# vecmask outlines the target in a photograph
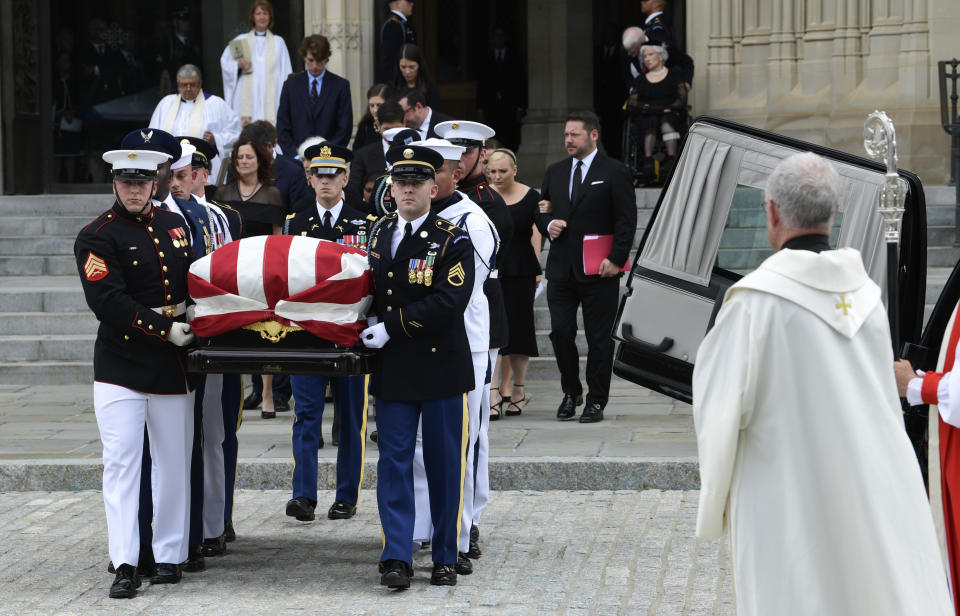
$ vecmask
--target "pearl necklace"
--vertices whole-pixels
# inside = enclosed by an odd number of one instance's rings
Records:
[[[244,194],[241,189],[241,185],[238,180],[238,192],[243,200],[247,200],[255,194],[261,185],[259,181],[256,183],[250,193]]]
[[[664,67],[659,70],[655,71],[648,71],[647,75],[651,76],[655,76],[660,75],[667,71],[667,67]]]

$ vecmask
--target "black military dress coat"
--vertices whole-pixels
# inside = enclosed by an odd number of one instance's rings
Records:
[[[283,229],[285,235],[307,236],[336,242],[358,248],[366,249],[369,239],[370,226],[376,221],[376,217],[352,208],[344,203],[336,220],[331,220],[331,230],[328,234],[324,232],[323,217],[316,202],[313,206],[287,216]]]
[[[391,339],[375,355],[372,372],[372,392],[380,399],[404,401],[444,398],[466,393],[474,388],[474,374],[469,344],[463,320],[473,287],[473,247],[465,231],[431,212],[410,239],[398,247],[397,255],[391,256],[391,242],[396,225],[405,223],[395,212],[386,216],[375,225],[369,245],[369,257],[375,280],[374,312],[384,324]]]
[[[84,228],[75,241],[74,251],[87,304],[100,322],[94,351],[94,377],[96,381],[113,384],[151,394],[185,394],[192,389],[185,367],[184,350],[167,340],[172,323],[185,321],[185,315],[169,316],[181,311],[188,297],[187,282],[188,269],[193,259],[190,246],[190,231],[180,214],[153,207],[148,215],[140,216],[128,213],[118,202]]]

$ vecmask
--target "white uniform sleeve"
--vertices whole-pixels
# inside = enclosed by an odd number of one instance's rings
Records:
[[[482,212],[470,212],[466,219],[465,224],[474,248],[474,265],[475,271],[473,297],[478,293],[483,293],[483,286],[490,273],[489,265],[491,256],[496,246],[496,240],[494,236],[493,226]]]

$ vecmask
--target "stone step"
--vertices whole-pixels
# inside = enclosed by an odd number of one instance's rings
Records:
[[[928,210],[931,205],[937,206],[948,205],[955,205],[956,201],[956,187],[952,186],[938,185],[932,185],[928,186],[924,185],[924,195]]]
[[[23,217],[17,216],[0,218],[0,237],[34,235],[75,237],[83,227],[91,222],[93,216],[58,215],[46,217]]]
[[[108,192],[104,194],[62,194],[40,195],[13,195],[0,197],[0,211],[5,216],[28,216],[47,217],[59,215],[82,216],[91,220],[96,216],[110,208],[113,202],[112,196]]]
[[[927,237],[928,247],[952,247],[956,245],[957,233],[955,225],[951,224],[947,225],[928,226],[927,231]]]
[[[927,258],[927,267],[953,267],[960,259],[960,246],[951,245],[947,246],[928,245]]]
[[[955,226],[956,220],[956,206],[952,204],[948,205],[931,205],[927,204],[927,224],[928,228],[935,226]]]
[[[48,361],[0,362],[0,383],[5,384],[36,385],[59,385],[93,383],[93,361],[75,360],[73,361]]]
[[[79,277],[75,276],[9,276],[0,278],[0,313],[5,312],[88,312]]]
[[[98,321],[90,311],[83,313],[18,312],[0,313],[0,335],[21,335],[25,336],[58,335],[95,335],[98,327]]]
[[[40,235],[36,236],[25,235],[16,237],[0,237],[0,255],[23,256],[32,256],[65,255],[73,258],[74,237]]]
[[[78,276],[76,261],[72,253],[70,255],[20,256],[0,256],[0,277],[7,276]]]
[[[16,361],[75,361],[80,360],[92,362],[96,335],[92,334],[68,335],[0,335],[0,348],[4,348],[4,359],[11,362]]]

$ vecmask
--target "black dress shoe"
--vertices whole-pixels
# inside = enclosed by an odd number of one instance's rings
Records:
[[[579,423],[595,423],[603,420],[603,407],[598,403],[591,403],[586,406],[579,419]]]
[[[200,554],[205,557],[211,557],[222,556],[226,551],[226,541],[225,534],[221,534],[219,537],[204,539],[200,547]]]
[[[378,567],[381,574],[380,584],[393,589],[405,589],[409,588],[412,575],[412,570],[409,564],[399,560],[393,559],[389,559],[380,563]]]
[[[290,412],[291,408],[288,400],[274,398],[274,402],[275,412]]]
[[[198,545],[191,549],[187,560],[181,566],[182,570],[187,572],[194,573],[205,570],[205,562],[203,554],[201,552],[201,546]]]
[[[457,573],[454,567],[438,563],[434,563],[430,583],[431,585],[450,586],[455,586],[457,583]]]
[[[182,575],[180,565],[168,563],[158,563],[156,573],[150,579],[151,584],[175,584],[180,582]]]
[[[472,525],[470,530],[469,549],[465,556],[471,559],[477,559],[483,554],[479,546],[479,530],[476,525]]]
[[[323,449],[324,447],[324,440],[322,434],[319,436],[318,449]]]
[[[243,400],[243,410],[252,410],[257,408],[261,405],[262,401],[262,396],[255,392],[253,392]]]
[[[466,575],[472,574],[473,570],[472,563],[465,553],[461,552],[458,552],[458,558],[454,569],[457,574]]]
[[[311,521],[315,519],[315,504],[303,497],[298,497],[288,501],[286,508],[286,515],[295,518],[300,521]]]
[[[356,506],[342,501],[335,501],[328,511],[328,519],[348,519],[354,516],[356,512]]]
[[[122,564],[116,572],[116,576],[111,586],[109,593],[109,598],[131,598],[135,597],[137,590],[141,585],[141,580],[135,568],[131,565],[127,564]]]
[[[372,442],[378,442],[378,430],[374,430],[370,433],[370,437],[369,437]]]
[[[225,521],[224,528],[224,536],[226,542],[232,542],[236,540],[236,534],[233,525],[231,521]]]
[[[575,396],[571,394],[565,394],[557,410],[557,419],[561,421],[568,421],[574,419],[576,412],[576,407],[582,404],[583,402],[582,396],[579,395]]]

